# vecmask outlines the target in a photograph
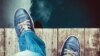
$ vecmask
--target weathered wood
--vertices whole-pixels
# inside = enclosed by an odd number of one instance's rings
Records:
[[[85,56],[100,56],[100,32],[99,28],[86,28],[85,31]]]
[[[55,29],[43,29],[43,35],[42,36],[46,45],[46,50],[47,56],[57,56],[57,30]]]
[[[18,43],[18,39],[16,35],[15,29],[10,28],[6,28],[5,31],[5,56],[12,56],[19,51],[19,49],[18,46],[19,48]]]
[[[45,42],[46,46],[46,50],[47,56],[57,56],[57,30],[55,29],[42,29],[44,30],[40,29],[35,29],[36,34]],[[14,29],[9,29],[9,28],[5,30],[5,39],[6,37],[5,41],[6,47],[5,45],[6,51],[5,49],[6,53],[5,52],[6,56],[11,56],[18,52],[19,51],[18,44],[18,39],[16,35],[16,33]]]
[[[61,50],[64,43],[66,39],[70,36],[76,36],[79,40],[81,48],[81,56],[84,56],[84,29],[78,28],[70,28],[64,29],[66,28],[62,29],[59,29],[58,32],[58,50],[59,56],[60,56]]]
[[[58,52],[57,47],[57,29],[53,29],[53,33],[52,40],[52,50],[53,56],[58,56],[57,53],[58,55],[57,50]]]
[[[5,47],[4,40],[4,29],[0,29],[0,56],[4,56],[4,49],[5,51],[4,45]]]
[[[49,56],[57,56],[57,29],[35,29],[36,34],[45,42],[46,46],[46,55]]]
[[[62,50],[62,46],[65,40],[70,36],[76,36],[79,40],[81,48],[81,56],[100,56],[100,29],[98,28],[66,28],[52,29],[48,29],[44,28],[46,29],[42,29],[36,28],[38,29],[35,29],[36,34],[45,42],[46,46],[46,53],[47,55],[45,56],[60,56],[61,50]],[[18,36],[17,38],[15,30],[14,28],[7,28],[4,30],[5,29],[0,29],[0,56],[12,56],[16,53],[19,52],[18,40]]]

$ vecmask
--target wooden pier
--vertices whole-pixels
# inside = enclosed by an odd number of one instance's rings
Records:
[[[76,36],[79,40],[81,48],[81,56],[100,56],[100,29],[98,28],[57,28],[59,29],[55,28],[50,29],[46,28],[42,29],[38,28],[36,29],[35,30],[36,34],[45,42],[46,46],[46,52],[47,56],[60,56],[61,51],[62,47],[62,46],[64,42],[68,37],[69,36]],[[16,35],[15,29],[13,28],[0,28],[0,56],[12,56],[16,53],[19,52],[18,39]]]

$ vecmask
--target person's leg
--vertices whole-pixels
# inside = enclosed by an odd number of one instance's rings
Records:
[[[15,14],[15,17],[14,22],[16,31],[19,39],[19,43],[20,51],[26,51],[24,50],[33,51],[31,52],[41,54],[40,56],[46,56],[45,49],[45,43],[35,34],[33,25],[34,25],[32,20],[28,13],[23,9],[18,9]]]
[[[61,56],[80,56],[80,44],[78,39],[74,36],[70,36],[65,42],[62,49]]]
[[[26,30],[28,31],[24,31],[19,38],[19,43],[20,49],[21,51],[28,50],[35,52],[40,53],[44,56],[46,55],[45,52],[45,45],[43,41],[35,34],[36,33],[30,30]],[[23,39],[24,38],[26,39]]]

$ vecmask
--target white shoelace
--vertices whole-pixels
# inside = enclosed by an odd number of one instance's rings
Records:
[[[31,30],[28,28],[32,28],[30,26],[30,20],[25,20],[25,21],[17,25],[20,27],[20,32],[23,32],[23,30]]]
[[[73,50],[64,49],[64,55],[62,56],[79,56],[77,52],[71,51]]]

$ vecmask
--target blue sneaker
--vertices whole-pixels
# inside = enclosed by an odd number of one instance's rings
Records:
[[[19,8],[21,9],[19,9],[15,12],[14,21],[15,28],[18,36],[19,37],[22,32],[26,30],[30,30],[34,31],[34,25],[32,19],[29,15],[25,9]]]
[[[80,44],[78,39],[74,36],[71,36],[65,41],[64,45],[62,49],[61,56],[80,56]]]

